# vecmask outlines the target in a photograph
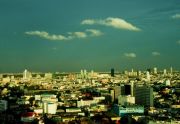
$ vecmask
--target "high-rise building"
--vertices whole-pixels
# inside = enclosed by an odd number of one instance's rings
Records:
[[[139,71],[141,70],[137,71],[137,75],[138,77],[141,76],[141,71]]]
[[[167,70],[165,68],[163,71],[164,76],[165,75],[167,74]]]
[[[80,72],[81,77],[83,77],[84,74],[82,69]]]
[[[25,71],[23,73],[23,79],[27,79],[27,70],[25,68]]]
[[[114,75],[115,71],[113,67],[111,70],[111,77],[114,77],[115,75],[115,73]]]
[[[158,68],[154,67],[154,74],[157,74],[157,69]]]
[[[131,85],[124,85],[125,90],[125,94],[122,95],[131,95]]]
[[[114,87],[114,100],[116,104],[118,101],[118,97],[121,95],[125,95],[128,96],[126,95],[134,96],[133,93],[134,95],[134,90],[133,92],[134,87],[133,89],[134,83],[130,83],[132,84],[128,84]]]
[[[117,101],[120,95],[121,96],[128,96],[135,97],[135,104],[151,107],[153,107],[153,88],[152,88],[148,86],[134,86],[134,84],[132,81],[131,84],[127,84],[122,86],[118,86],[114,88],[114,94],[113,91],[111,95],[115,94],[114,95],[115,104],[116,102],[117,104]]]
[[[88,74],[87,75],[87,70],[81,70],[81,73],[80,71],[81,78],[87,78]]]
[[[134,82],[131,82],[131,95],[133,98],[134,94]]]
[[[2,73],[1,75],[0,73],[0,79],[4,78],[3,77]]]
[[[111,102],[114,102],[115,98],[115,90],[114,89],[110,89],[109,91],[111,98]]]
[[[147,81],[150,81],[150,74],[148,70],[146,73],[146,77]]]
[[[30,72],[26,69],[25,70],[23,73],[23,79],[26,80],[30,79],[32,76]]]
[[[153,88],[146,86],[135,86],[134,89],[135,103],[141,105],[148,106],[149,107],[153,107]]]
[[[84,70],[84,75],[86,78],[87,74],[87,70]]]
[[[153,71],[151,70],[153,69],[149,68],[146,70],[150,73]]]
[[[170,70],[170,74],[173,74],[173,68],[171,66]]]
[[[128,72],[128,76],[131,77],[135,77],[139,76],[139,72],[138,71],[134,71],[133,68],[131,72]]]

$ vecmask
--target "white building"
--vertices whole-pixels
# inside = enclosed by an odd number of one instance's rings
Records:
[[[165,85],[167,86],[171,86],[169,85],[171,84],[169,79],[165,81]]]
[[[53,77],[52,73],[45,73],[45,77],[44,75],[45,79],[52,79],[52,75]]]
[[[53,102],[44,101],[43,104],[43,113],[54,114],[56,114],[57,108],[57,103]]]
[[[154,74],[157,74],[157,69],[158,68],[154,67]]]
[[[31,72],[29,72],[26,68],[25,71],[23,73],[23,78],[24,80],[28,80],[32,78]]]
[[[167,70],[165,68],[163,71],[164,76],[165,75],[167,74]]]
[[[96,101],[94,100],[79,100],[81,101],[77,101],[77,107],[90,106],[93,104],[96,104]]]
[[[10,77],[9,76],[2,79],[3,84],[4,83],[7,83],[11,81]]]
[[[147,81],[148,81],[152,80],[150,78],[150,74],[148,70],[146,73],[146,77]]]
[[[133,97],[129,95],[128,96],[124,95],[120,95],[118,98],[118,104],[121,105],[126,105],[124,106],[129,105],[135,104],[135,97]]]
[[[81,112],[81,108],[66,108],[66,112],[71,113],[77,112]]]
[[[171,66],[170,71],[170,73],[173,74],[173,68]]]
[[[40,108],[42,109],[43,113],[54,114],[56,114],[57,109],[58,99],[57,100],[56,95],[52,94],[43,94],[39,95],[35,95],[35,99],[36,101],[40,101],[39,104]],[[41,113],[41,110],[40,111]]]

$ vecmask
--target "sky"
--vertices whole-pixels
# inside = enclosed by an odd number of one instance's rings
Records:
[[[156,67],[159,69],[169,68],[172,66],[175,70],[180,70],[180,0],[0,0],[0,72],[23,72],[24,69],[34,72],[77,72],[82,69],[98,71],[110,71],[111,67],[118,71],[129,70],[133,68],[135,70],[144,70],[148,68]]]

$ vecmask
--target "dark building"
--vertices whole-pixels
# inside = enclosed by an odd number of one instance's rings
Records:
[[[115,103],[116,103],[118,99],[118,96],[121,95],[130,95],[135,97],[135,104],[142,105],[148,107],[153,107],[154,103],[153,102],[154,98],[153,97],[153,88],[148,86],[134,86],[134,85],[132,82],[131,84],[127,84],[120,86],[114,87],[114,92],[110,95],[114,95],[114,98],[113,96]]]
[[[111,70],[111,77],[114,77],[115,75],[115,71],[113,67]]]
[[[122,95],[131,95],[131,85],[124,85],[124,94]]]
[[[136,86],[138,87],[134,87],[134,93],[135,99],[135,103],[139,105],[143,105],[149,107],[153,107],[153,88],[146,86]]]
[[[146,70],[150,73],[153,71],[151,70],[153,69],[149,68]]]

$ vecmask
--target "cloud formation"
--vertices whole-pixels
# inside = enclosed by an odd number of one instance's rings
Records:
[[[118,29],[121,29],[133,31],[140,31],[140,30],[139,28],[124,20],[120,18],[118,18],[108,17],[108,18],[101,20],[90,19],[86,19],[81,22],[81,24],[86,25],[101,25],[111,27]]]
[[[180,46],[180,40],[176,42],[178,43],[176,44],[179,44]]]
[[[86,29],[86,31],[84,32],[70,32],[66,33],[68,34],[67,36],[59,34],[49,34],[48,32],[44,31],[28,31],[24,33],[28,35],[36,36],[49,40],[55,41],[70,40],[78,38],[80,39],[90,37],[94,37],[103,35],[103,34],[100,30],[92,29]]]
[[[156,56],[160,56],[160,53],[155,51],[151,53],[153,54],[151,55]]]
[[[52,34],[51,36],[48,32],[44,31],[27,31],[29,32],[25,32],[25,34],[30,35],[38,36],[45,39],[52,40],[67,40],[68,38],[62,35],[58,35]]]
[[[180,19],[180,14],[176,14],[171,17],[174,19]]]
[[[99,30],[93,29],[92,29],[87,29],[86,32],[89,32],[91,36],[100,36],[104,34]]]
[[[124,53],[124,56],[130,58],[136,58],[136,54],[134,53]]]
[[[52,50],[56,51],[58,49],[55,47],[53,47]]]

